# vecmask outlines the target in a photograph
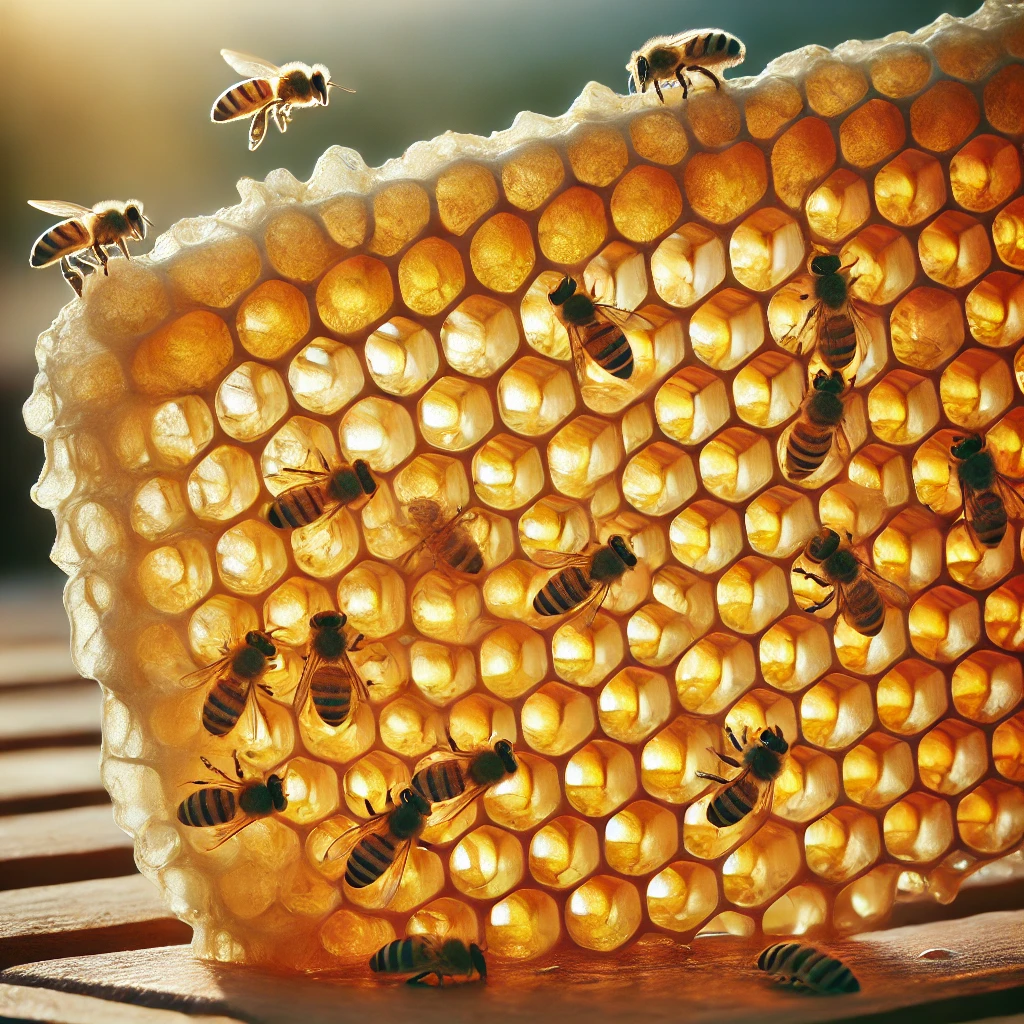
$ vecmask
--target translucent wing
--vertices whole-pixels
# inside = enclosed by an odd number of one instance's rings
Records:
[[[296,717],[301,715],[309,695],[311,680],[316,671],[323,662],[322,658],[311,648],[307,654],[299,682],[294,693],[292,706]]]
[[[1019,518],[1024,517],[1024,498],[1009,479],[1000,475],[996,479],[993,489],[999,494],[1003,501],[1008,517],[1013,518]]]
[[[198,687],[206,683],[212,682],[216,677],[224,671],[230,660],[230,654],[209,665],[186,675],[181,680],[182,685],[189,689]]]
[[[43,201],[29,200],[27,204],[39,210],[63,218],[74,218],[86,213],[91,213],[92,209],[72,203],[60,201]]]
[[[332,861],[347,860],[357,845],[366,837],[387,829],[389,811],[372,818],[368,821],[350,828],[331,843],[326,850],[324,856],[324,861]]]
[[[536,564],[546,568],[558,570],[572,566],[589,566],[591,560],[590,556],[584,553],[567,553],[550,551],[546,549],[538,549],[531,557]]]
[[[866,355],[870,340],[870,334],[861,303],[853,299],[849,299],[846,308],[854,327],[856,346],[856,351],[851,366],[855,373]],[[849,375],[849,369],[843,372]]]
[[[278,77],[281,73],[281,69],[273,63],[245,53],[222,48],[220,54],[228,64],[238,73],[248,78]]]
[[[266,132],[268,119],[268,114],[271,105],[263,107],[255,113],[250,123],[248,146],[249,151],[256,151],[266,136]]]
[[[566,328],[570,344],[570,348],[578,382],[582,385],[586,379],[586,364],[587,354],[585,348],[585,338],[581,328],[572,324],[567,324]]]
[[[906,592],[899,586],[862,563],[862,571],[873,584],[884,602],[896,607],[905,608],[909,603],[909,598]]]
[[[801,324],[796,325],[778,339],[778,344],[786,350],[800,355],[804,355],[811,351],[817,344],[819,325],[824,307],[822,302],[816,302]]]
[[[584,617],[585,626],[589,628],[592,624],[605,599],[610,588],[610,583],[604,583],[594,587],[591,591],[575,610],[576,614]]]
[[[845,464],[849,461],[852,453],[850,440],[843,423],[840,423],[834,432],[831,453],[837,457]]]
[[[370,901],[372,905],[380,909],[387,907],[393,901],[401,882],[412,846],[412,840],[405,840],[399,848],[393,861],[376,882],[366,888],[380,887]]]
[[[341,725],[352,721],[360,702],[368,700],[368,692],[367,687],[348,657],[346,652],[332,663],[341,670],[350,687],[351,693],[348,715]],[[311,649],[307,656],[302,674],[293,699],[293,707],[296,714],[301,714],[308,698],[312,679],[319,667],[328,662]]]
[[[433,804],[427,827],[437,826],[453,819],[467,806],[475,800],[488,786],[470,782],[463,791],[451,799]],[[478,753],[471,752],[453,751],[446,748],[439,748],[425,756],[416,766],[414,775],[434,764],[457,762],[463,766],[464,777],[468,778],[468,768]]]
[[[244,815],[239,818],[208,830],[215,838],[215,842],[207,848],[207,853],[217,849],[250,824],[257,819]]]
[[[654,324],[638,314],[609,305],[594,303],[598,316],[607,320],[623,330],[627,329],[645,331],[653,329]]]

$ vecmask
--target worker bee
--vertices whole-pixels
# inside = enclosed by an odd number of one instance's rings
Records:
[[[771,945],[762,951],[757,960],[758,968],[770,975],[779,983],[808,989],[819,994],[828,995],[854,993],[860,990],[859,982],[851,970],[842,961],[803,943],[789,942]]]
[[[793,567],[792,572],[807,578],[829,591],[824,599],[805,608],[808,613],[822,610],[838,595],[840,613],[855,631],[866,637],[874,637],[880,633],[884,625],[887,604],[905,608],[909,599],[902,589],[867,567],[849,547],[842,547],[839,535],[829,528],[823,528],[820,534],[810,539],[804,551],[805,558],[820,567],[821,576],[799,567]]]
[[[998,547],[1006,534],[1009,518],[1024,518],[1024,499],[1009,480],[998,472],[994,459],[983,437],[973,434],[954,438],[950,451],[956,462],[957,473],[963,498],[963,513],[969,533],[975,542],[987,548]]]
[[[349,93],[356,91],[332,81],[327,67],[323,64],[307,65],[300,62],[293,62],[280,67],[256,57],[222,48],[221,55],[237,73],[247,76],[247,80],[234,85],[219,96],[211,111],[211,119],[215,122],[224,122],[251,116],[248,149],[254,152],[264,140],[269,114],[282,134],[286,131],[295,108],[329,104],[329,87],[335,87]]]
[[[202,787],[189,795],[177,808],[177,818],[183,824],[190,827],[213,828],[217,837],[216,848],[256,820],[287,809],[288,802],[283,789],[283,779],[276,774],[270,774],[265,781],[253,780],[246,782],[236,752],[233,756],[236,779],[231,778],[204,757],[200,757],[204,766],[223,780],[220,784],[215,780],[194,780],[189,784]]]
[[[783,452],[783,470],[792,481],[804,480],[820,469],[833,448],[840,459],[844,460],[850,455],[850,443],[843,425],[846,407],[841,396],[848,387],[841,374],[835,371],[828,373],[820,369],[815,375],[802,405],[799,417],[782,435],[779,445]]]
[[[384,946],[371,957],[369,965],[372,972],[394,974],[415,973],[406,983],[412,985],[425,984],[424,979],[432,974],[436,976],[439,986],[444,987],[444,978],[464,977],[468,979],[475,973],[482,981],[487,979],[487,967],[483,952],[476,943],[467,944],[458,938],[443,939],[430,935],[414,935],[401,939],[397,939]]]
[[[298,715],[304,707],[307,699],[311,695],[315,711],[323,722],[332,727],[338,727],[351,720],[360,702],[368,699],[367,685],[360,677],[348,657],[348,651],[356,650],[364,635],[359,634],[350,645],[344,630],[347,620],[345,613],[334,611],[321,611],[310,618],[311,640],[304,667],[295,695],[293,707]]]
[[[399,802],[395,804],[392,795],[388,794],[388,809],[377,815],[370,802],[366,801],[367,813],[373,816],[371,820],[348,830],[332,842],[325,854],[325,858],[332,861],[345,860],[344,882],[352,889],[363,889],[379,881],[382,885],[374,901],[380,907],[386,907],[397,893],[412,845],[426,827],[430,812],[430,804],[410,787],[400,793]]]
[[[711,80],[719,90],[721,81],[711,68],[721,71],[742,63],[745,57],[745,46],[737,37],[718,29],[698,29],[671,36],[661,36],[650,39],[640,50],[634,51],[627,66],[629,93],[645,92],[648,85],[652,83],[660,100],[664,102],[660,82],[670,79],[674,76],[683,90],[684,100],[688,93],[687,72],[698,72]]]
[[[652,326],[649,321],[638,315],[596,302],[585,289],[581,289],[574,278],[566,276],[549,293],[548,298],[558,319],[566,329],[578,380],[582,386],[586,376],[586,361],[588,357],[607,373],[621,380],[629,380],[634,370],[633,351],[624,333],[624,329],[649,330]]]
[[[779,338],[779,346],[803,356],[816,347],[818,356],[827,369],[848,377],[855,373],[864,357],[868,342],[868,329],[861,306],[849,293],[849,268],[842,267],[841,256],[818,250],[808,261],[807,267],[814,280],[814,304],[802,321]],[[811,298],[811,294],[801,294],[800,299],[805,301]]]
[[[436,566],[440,565],[453,572],[475,575],[481,571],[484,565],[483,555],[477,542],[466,526],[477,518],[477,512],[463,512],[461,507],[457,508],[454,516],[444,519],[442,506],[432,499],[420,498],[410,502],[406,515],[414,531],[422,537],[422,542],[403,557],[403,564],[409,566],[424,546],[428,550]]]
[[[311,525],[324,515],[332,516],[345,507],[357,507],[376,492],[377,484],[366,461],[356,459],[351,465],[344,462],[332,470],[323,453],[317,450],[321,469],[313,470],[288,468],[287,474],[307,480],[283,491],[263,509],[263,515],[272,526],[278,529]]]
[[[29,206],[64,219],[39,237],[31,248],[30,265],[36,269],[59,262],[64,279],[72,286],[78,296],[82,296],[85,276],[100,268],[108,275],[106,246],[117,246],[126,258],[130,258],[127,240],[144,240],[151,221],[144,215],[141,202],[130,200],[126,202],[106,201],[98,203],[90,209],[76,204],[58,201],[29,201]]]
[[[449,749],[434,751],[418,763],[411,782],[412,789],[430,805],[442,805],[432,811],[430,824],[435,825],[451,820],[487,789],[517,772],[518,766],[511,741],[501,739],[490,748],[469,752],[459,750],[449,734]]]
[[[533,608],[539,614],[545,616],[561,615],[575,610],[580,613],[589,610],[585,621],[589,627],[606,597],[611,585],[636,566],[638,560],[623,537],[616,535],[590,555],[582,554],[578,555],[539,551],[534,556],[539,563],[558,570],[533,598]]]
[[[235,728],[244,710],[248,707],[253,715],[252,730],[254,735],[256,728],[255,716],[257,711],[252,689],[269,667],[269,661],[276,656],[276,647],[267,633],[257,630],[253,630],[246,633],[243,641],[232,648],[224,648],[224,657],[213,664],[188,675],[182,681],[187,686],[198,686],[212,681],[212,686],[204,702],[202,713],[202,724],[211,735],[224,736]]]
[[[749,742],[746,726],[739,742],[730,727],[726,725],[726,732],[729,740],[742,760],[715,751],[717,757],[726,764],[740,770],[740,774],[729,780],[711,773],[697,772],[697,776],[719,783],[720,787],[707,806],[706,816],[709,823],[720,829],[733,826],[751,815],[758,823],[770,810],[775,781],[782,771],[789,746],[777,724],[774,729],[765,728],[757,738]]]

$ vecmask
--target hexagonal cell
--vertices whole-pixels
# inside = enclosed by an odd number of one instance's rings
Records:
[[[904,735],[913,735],[925,729],[945,713],[948,703],[945,679],[940,669],[916,659],[908,659],[890,670],[878,683],[876,697],[879,721],[889,730]]]
[[[759,348],[764,340],[764,325],[761,310],[755,298],[747,293],[734,288],[725,288],[703,303],[692,315],[689,324],[689,337],[695,355],[716,370],[728,370],[742,362]]]
[[[1005,271],[995,271],[982,279],[966,297],[965,309],[968,326],[973,337],[981,344],[995,348],[1001,348],[1012,345],[1024,337],[1024,279],[1020,275]]]
[[[134,495],[130,514],[132,529],[140,536],[147,540],[156,540],[181,528],[188,518],[188,509],[179,483],[172,479],[158,476],[151,478],[138,488]]]
[[[745,729],[750,735],[758,735],[766,728],[780,728],[792,747],[797,734],[797,721],[794,705],[789,698],[767,689],[759,688],[747,692],[728,712],[725,723],[737,736],[742,737]],[[717,749],[724,749],[725,741],[724,734],[717,745]]]
[[[730,239],[730,262],[734,275],[741,285],[754,291],[766,291],[776,287],[798,269],[804,261],[805,249],[802,231],[796,221],[783,211],[770,207],[757,211],[737,226]]]
[[[478,498],[496,508],[508,510],[521,507],[537,495],[544,485],[544,471],[539,452],[527,442],[507,434],[498,434],[489,439],[473,456],[472,469],[474,487]]]
[[[497,396],[499,413],[506,426],[515,431],[530,436],[538,436],[549,432],[574,410],[576,403],[572,377],[566,368],[534,356],[527,356],[519,359],[504,373],[499,382]]]
[[[631,654],[642,664],[653,667],[664,666],[675,660],[695,638],[694,632],[686,617],[659,603],[648,603],[639,608],[627,621],[627,638]]]
[[[804,835],[805,853],[808,867],[819,876],[830,882],[837,883],[847,882],[870,867],[880,857],[881,845],[878,823],[875,818],[861,810],[850,807],[840,807],[809,825]]]
[[[386,806],[388,793],[395,787],[409,784],[410,778],[409,769],[399,758],[383,751],[374,751],[362,757],[348,768],[343,777],[343,792],[349,811],[357,817],[363,819],[367,818],[366,801],[376,808]]]
[[[565,815],[551,821],[535,833],[531,841],[529,853],[529,865],[532,876],[540,883],[558,889],[566,889],[575,885],[593,872],[600,862],[600,848],[598,834],[593,825],[575,816]]]
[[[919,257],[922,268],[931,279],[950,288],[957,288],[968,284],[983,273],[991,263],[991,248],[985,226],[968,214],[947,210],[923,229],[918,240]]]
[[[553,484],[563,493],[571,497],[584,498],[591,496],[602,482],[619,467],[622,457],[621,438],[611,423],[595,416],[585,415],[574,418],[553,436],[547,446],[548,466]]]
[[[547,259],[556,264],[569,265],[577,264],[594,253],[604,241],[608,230],[604,205],[599,194],[577,185],[562,192],[546,207],[539,220],[537,228],[538,240],[542,252]]]
[[[951,421],[968,430],[981,430],[1003,412],[1013,399],[1013,382],[1010,369],[1005,359],[994,352],[972,349],[960,355],[945,369],[940,380],[940,395],[945,413]]]
[[[675,446],[666,442],[656,442],[632,457],[625,467],[622,478],[622,488],[625,498],[639,511],[651,515],[661,515],[673,511],[691,497],[696,489],[696,479],[692,461],[687,454]]]
[[[421,434],[428,444],[449,451],[461,451],[471,447],[488,434],[493,425],[493,411],[488,393],[482,386],[458,377],[445,376],[436,381],[421,398],[417,407]]]
[[[259,494],[260,482],[252,459],[248,452],[230,445],[222,445],[210,452],[196,467],[189,476],[187,484],[188,501],[193,511],[201,520],[226,521],[235,518],[251,506]]]
[[[518,768],[515,774],[488,788],[484,797],[484,804],[490,818],[499,825],[518,831],[533,829],[556,810],[561,802],[559,771],[548,761],[520,751],[517,755]]]
[[[609,127],[581,128],[574,133],[569,143],[568,154],[573,172],[579,181],[600,187],[609,185],[622,173],[628,162],[628,154],[624,140],[620,133]]]
[[[541,956],[552,948],[560,937],[561,925],[558,905],[549,895],[538,890],[524,889],[515,892],[491,907],[486,926],[487,950],[498,958],[513,960],[526,960]]]
[[[410,646],[410,673],[411,681],[429,702],[437,706],[444,706],[473,689],[476,683],[475,665],[471,652],[463,649],[454,650],[442,644],[423,641],[417,641]]]
[[[775,897],[800,870],[800,849],[796,835],[788,827],[769,820],[755,834],[729,856],[722,866],[722,887],[725,898],[736,905],[744,907],[760,906]]]
[[[848,614],[837,617],[833,640],[837,656],[844,669],[864,675],[877,675],[906,653],[906,644],[903,614],[899,608],[890,605],[885,608],[885,616],[881,631],[874,637],[866,637],[852,626]]]
[[[840,143],[843,155],[848,162],[856,167],[869,167],[885,159],[902,148],[906,139],[906,129],[901,111],[894,105],[882,99],[872,99],[851,113],[840,126]]]
[[[215,402],[216,413],[221,426],[230,437],[242,441],[256,440],[271,429],[288,411],[288,392],[279,374],[271,368],[255,362],[244,362],[237,367],[219,384]]]
[[[836,898],[833,911],[833,924],[841,934],[864,931],[880,925],[888,918],[896,895],[896,887],[900,869],[895,865],[883,865],[873,869],[843,889]]]
[[[983,78],[1001,56],[1002,48],[995,40],[989,38],[982,31],[965,26],[957,26],[952,31],[948,28],[936,34],[933,44],[938,65],[947,75],[969,81],[976,81]]]
[[[587,696],[561,683],[549,682],[528,697],[521,710],[521,720],[524,739],[538,752],[550,755],[560,755],[577,747],[593,732],[595,725],[593,705]]]
[[[400,181],[385,187],[373,197],[373,211],[374,233],[369,245],[371,250],[383,256],[394,256],[419,234],[430,220],[430,197],[420,185],[407,181]]]
[[[645,261],[642,253],[624,242],[612,242],[587,263],[583,276],[583,284],[588,293],[598,302],[626,310],[633,310],[642,303],[648,292]]]
[[[651,255],[651,275],[655,289],[660,297],[671,305],[684,308],[692,306],[724,281],[726,269],[725,247],[719,237],[706,227],[697,223],[687,223],[663,240]]]
[[[558,628],[553,635],[551,642],[553,667],[559,677],[578,686],[591,687],[598,685],[613,671],[622,660],[624,653],[620,624],[608,615],[598,614],[590,626],[581,618],[570,619]]]
[[[474,910],[462,901],[446,896],[428,903],[409,918],[406,931],[410,935],[428,935],[440,938],[457,937],[466,942],[479,942],[480,936],[479,925]]]
[[[994,780],[988,780],[961,800],[957,808],[957,827],[961,839],[974,849],[988,855],[1001,853],[1016,845],[1024,835],[1024,795],[1019,788]]]
[[[800,113],[803,108],[803,99],[800,92],[788,79],[771,76],[764,76],[757,85],[747,93],[744,111],[748,130],[753,138],[771,139],[783,125]]]
[[[497,739],[503,738],[513,742],[517,739],[516,716],[505,703],[475,692],[462,699],[452,706],[448,721],[450,733],[455,744],[460,750],[469,750],[492,746]]]
[[[500,627],[485,636],[481,643],[479,654],[481,680],[487,688],[500,697],[512,700],[533,688],[545,676],[547,669],[547,645],[540,634],[520,623],[512,623]]]
[[[170,614],[178,614],[200,601],[212,587],[212,572],[209,555],[204,545],[198,539],[182,538],[173,543],[149,551],[141,560],[136,577],[144,598],[154,609]]]
[[[471,376],[486,377],[496,372],[515,352],[519,344],[519,337],[514,316],[507,306],[487,296],[475,295],[463,301],[446,319],[441,329],[441,341],[447,361],[453,369]]]
[[[870,392],[868,398],[868,418],[873,431],[881,440],[894,444],[909,444],[920,440],[937,426],[940,410],[939,399],[933,384],[929,379],[905,370],[892,370]]]
[[[859,101],[867,92],[868,84],[863,72],[858,68],[837,60],[826,57],[814,63],[807,73],[805,83],[809,104],[814,111],[825,117],[833,117],[846,111]]]
[[[678,717],[668,726],[652,738],[644,747],[641,756],[641,779],[644,790],[653,797],[674,804],[686,803],[707,787],[707,783],[696,775],[697,771],[716,771],[718,763],[708,749],[720,743],[720,728],[707,721],[684,715]]]
[[[719,153],[702,152],[694,154],[687,163],[684,173],[684,185],[687,198],[696,213],[715,224],[725,224],[740,216],[759,201],[767,189],[768,179],[767,165],[762,151],[750,142],[740,142]]]
[[[791,747],[782,772],[777,779],[774,793],[772,813],[787,820],[800,823],[808,821],[827,811],[837,800],[841,792],[838,768],[832,757],[808,746],[799,745]]]
[[[751,547],[760,554],[771,557],[783,558],[795,553],[817,532],[818,528],[813,506],[808,496],[783,486],[775,486],[761,493],[745,510],[744,521],[746,535]]]
[[[591,542],[591,525],[588,512],[576,502],[558,495],[549,495],[540,500],[523,514],[519,521],[519,541],[525,553],[533,558],[538,552],[577,553]]]
[[[575,809],[588,817],[604,817],[623,805],[636,791],[637,781],[635,765],[632,755],[626,748],[607,740],[593,740],[575,753],[566,765],[564,791],[566,797]]]
[[[946,567],[954,581],[972,590],[987,589],[1000,581],[1011,571],[1014,560],[1014,541],[1013,530],[1009,529],[998,546],[994,548],[987,548],[975,541],[965,521],[959,519],[947,533],[945,549]]]
[[[953,827],[951,810],[947,802],[939,798],[923,793],[912,793],[887,810],[883,823],[883,832],[886,848],[890,855],[904,862],[923,864],[934,861],[943,854],[953,840]]]
[[[669,865],[652,878],[647,889],[647,909],[652,923],[675,932],[688,932],[696,929],[714,912],[718,903],[718,886],[714,872],[708,867],[686,861],[678,861]]]
[[[803,399],[805,387],[805,370],[798,361],[783,353],[771,351],[760,354],[743,366],[733,379],[732,390],[737,414],[747,423],[756,427],[774,427],[786,421],[795,414]]]
[[[804,203],[804,211],[812,232],[829,243],[839,242],[858,229],[870,217],[871,205],[867,183],[862,177],[845,168],[835,171],[808,195]]]
[[[403,256],[398,269],[398,279],[403,301],[414,313],[424,316],[438,315],[460,294],[465,286],[465,271],[460,253],[448,242],[437,237],[429,237],[416,242]]]
[[[452,852],[449,861],[449,875],[456,888],[465,895],[478,899],[492,899],[502,896],[518,884],[523,875],[523,853],[521,844],[516,837],[502,829],[491,826],[481,826],[461,839]]]
[[[598,698],[598,714],[602,730],[611,738],[626,743],[638,743],[667,720],[671,706],[668,683],[664,676],[641,668],[631,667],[622,670],[605,685]]]
[[[727,501],[744,501],[770,482],[774,471],[770,444],[764,436],[743,427],[731,427],[720,433],[701,450],[699,459],[700,475],[706,488],[717,497]]]
[[[392,281],[387,267],[379,261],[359,254],[336,265],[321,280],[316,293],[316,302],[320,318],[329,329],[341,334],[356,334],[384,316],[393,303],[394,293]]]
[[[629,805],[610,818],[605,826],[605,859],[612,869],[626,875],[643,875],[657,869],[676,853],[679,839],[676,818],[670,811],[651,802],[642,800]]]
[[[516,291],[532,271],[535,261],[535,253],[532,236],[528,225],[520,218],[510,213],[504,212],[495,215],[485,222],[475,233],[470,248],[470,259],[473,272],[482,285],[494,291],[508,293]]]
[[[870,728],[874,717],[871,690],[865,682],[837,673],[831,673],[804,694],[800,705],[801,733],[807,741],[828,750],[841,750],[851,745]]]
[[[872,549],[872,561],[877,572],[909,593],[913,594],[932,584],[942,571],[943,557],[942,534],[939,518],[922,508],[908,508],[899,513],[875,538]]]
[[[756,673],[753,647],[746,641],[726,633],[711,633],[694,644],[679,661],[676,667],[676,688],[680,703],[686,710],[703,715],[717,714],[730,705],[753,685]]]
[[[910,109],[910,119],[911,131],[916,142],[924,148],[936,152],[946,152],[963,142],[976,128],[980,119],[979,105],[973,93],[960,82],[939,81],[915,100]]]
[[[304,295],[295,286],[279,280],[269,280],[259,286],[243,300],[236,314],[236,328],[241,345],[251,354],[259,358],[273,360],[282,356],[297,343],[309,331],[310,317],[308,303]]]
[[[690,96],[686,103],[686,111],[690,127],[699,142],[707,148],[717,148],[733,140],[739,133],[741,126],[741,118],[739,106],[728,93],[710,89],[699,90]]]
[[[442,224],[451,234],[462,235],[480,217],[494,206],[498,197],[497,186],[491,171],[483,165],[469,162],[458,162],[448,167],[439,175],[435,188],[438,210]]]
[[[598,875],[586,882],[571,894],[565,906],[565,924],[570,935],[579,947],[605,952],[613,950],[627,942],[640,926],[642,919],[641,901],[636,887],[628,881],[607,875]]]
[[[409,601],[412,622],[421,633],[434,639],[457,644],[465,644],[476,638],[484,626],[481,620],[483,610],[481,592],[475,583],[455,578],[449,573],[433,569],[419,578],[413,587]]]
[[[1019,659],[992,651],[985,650],[973,653],[957,665],[953,673],[951,684],[953,703],[959,713],[965,717],[980,723],[990,723],[998,720],[1011,711],[1020,703],[1024,686],[1024,670]]]
[[[405,620],[406,598],[405,584],[402,577],[390,567],[377,562],[363,561],[343,577],[338,586],[338,608],[347,614],[349,628],[372,638],[383,637],[396,632]]]
[[[624,237],[638,243],[649,243],[672,227],[682,212],[682,197],[674,177],[665,170],[642,164],[630,169],[616,186],[610,201],[610,209],[615,226]]]
[[[831,667],[831,643],[827,632],[821,625],[803,616],[792,615],[776,622],[760,639],[758,660],[764,679],[769,685],[786,692],[799,692]]]
[[[707,438],[727,422],[731,413],[726,385],[719,376],[696,366],[683,368],[662,385],[655,398],[655,411],[659,426],[670,437],[684,444],[696,444]]]
[[[415,446],[415,432],[411,417],[405,408],[387,399],[372,397],[363,399],[348,409],[338,428],[340,444],[346,458],[351,462],[362,458],[375,471],[383,473],[394,469],[411,454]]]
[[[906,503],[909,496],[909,482],[906,463],[902,455],[893,449],[881,444],[872,444],[861,448],[849,463],[848,475],[851,482],[869,490],[875,490],[881,493],[886,505],[892,508]]]
[[[997,771],[1005,777],[1015,781],[1024,781],[1024,713],[1020,713],[997,726],[992,737],[992,756]]]
[[[535,143],[523,147],[502,166],[502,184],[508,199],[514,206],[527,210],[537,209],[561,183],[564,178],[564,169],[558,151],[548,144]]]
[[[884,519],[885,513],[884,501],[879,492],[851,483],[842,483],[831,486],[819,496],[819,518],[841,536],[850,535],[854,544],[875,531]]]
[[[725,566],[738,554],[742,547],[742,529],[739,517],[735,510],[712,500],[703,500],[694,503],[674,518],[670,526],[669,536],[673,554],[683,564],[699,572],[710,574]]]
[[[985,626],[986,634],[991,641],[1003,649],[1016,652],[1024,651],[1024,577],[1019,576],[1012,579],[995,591],[989,594],[985,602]]]
[[[154,464],[175,467],[185,466],[203,451],[211,442],[214,431],[214,420],[209,408],[203,400],[195,396],[188,395],[178,399],[164,402],[144,412],[142,429],[148,430],[152,454],[140,453],[140,457],[128,468],[141,468],[152,460]],[[129,465],[129,460],[124,457],[128,453],[121,453],[122,462]],[[147,442],[141,441],[143,448]]]
[[[762,929],[765,935],[792,936],[803,936],[817,931],[827,922],[829,906],[826,895],[819,887],[811,885],[799,885],[783,894],[766,910],[762,919]]]
[[[1009,140],[993,135],[979,135],[972,139],[952,158],[950,165],[950,185],[956,202],[967,210],[982,212],[993,209],[1012,195],[1020,185],[1021,179],[1020,159],[1015,146]]]
[[[379,327],[367,337],[364,352],[368,370],[375,383],[383,390],[392,395],[403,396],[414,394],[427,384],[437,371],[439,363],[436,344],[430,332],[413,321],[403,317],[395,317]]]
[[[778,195],[790,208],[800,208],[810,186],[827,174],[835,164],[836,152],[835,143],[828,125],[819,118],[807,117],[797,122],[779,137],[772,150],[771,159],[774,185]]]
[[[413,758],[420,757],[444,741],[444,725],[442,719],[433,709],[414,697],[401,696],[381,709],[378,724],[381,739],[385,746],[404,757]]]
[[[843,761],[843,788],[847,795],[857,803],[872,808],[883,807],[902,796],[914,783],[914,762],[910,747],[903,741],[882,733],[872,733],[847,754]]]
[[[911,285],[916,275],[916,266],[912,247],[905,235],[885,225],[875,224],[864,229],[842,247],[840,255],[846,265],[850,266],[850,291],[853,296],[865,302],[881,305],[891,302]]]
[[[789,603],[789,594],[784,573],[778,565],[756,556],[747,556],[734,564],[718,581],[716,596],[720,616],[724,625],[740,633],[748,634],[760,632],[785,611]]]
[[[923,784],[934,791],[949,795],[961,793],[975,783],[987,770],[986,737],[980,730],[966,723],[951,719],[939,724],[921,739],[918,749],[918,773]]]
[[[684,158],[690,145],[685,131],[671,112],[665,111],[654,111],[635,117],[630,123],[630,134],[633,147],[642,158],[653,162],[668,165],[676,164]]]
[[[963,504],[962,495],[957,476],[950,457],[950,448],[959,432],[947,429],[938,432],[926,440],[915,453],[912,463],[912,474],[918,501],[940,515],[949,515],[960,510]]]
[[[954,661],[978,643],[981,635],[980,609],[975,598],[947,586],[941,586],[930,590],[919,597],[910,610],[908,621],[910,640],[918,654],[932,661],[947,663]]]
[[[943,207],[946,197],[945,176],[941,165],[932,155],[907,148],[877,172],[874,184],[875,203],[881,215],[897,226],[910,227],[926,219]]]
[[[252,595],[261,593],[280,579],[287,567],[287,556],[281,536],[266,524],[258,520],[247,520],[227,530],[217,542],[216,553],[218,572],[225,586],[237,593]]]

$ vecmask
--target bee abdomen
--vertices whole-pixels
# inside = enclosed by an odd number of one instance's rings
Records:
[[[717,828],[723,828],[736,824],[752,811],[757,798],[757,785],[747,779],[739,780],[723,789],[709,804],[707,810],[707,820]]]
[[[707,56],[720,58],[725,55],[733,37],[726,33],[713,30],[705,35],[694,35],[687,43],[685,49],[685,56],[695,59]],[[736,47],[733,52],[739,52]]]
[[[538,593],[533,600],[534,610],[542,615],[558,615],[569,611],[584,600],[592,588],[592,582],[582,569],[575,565],[558,572]]]
[[[312,486],[300,486],[288,489],[271,503],[267,511],[267,519],[274,528],[298,527],[308,525],[320,518],[326,506],[321,488]]]
[[[821,466],[832,447],[833,435],[831,430],[819,430],[802,417],[793,427],[786,444],[786,468],[790,478],[801,479],[809,476]]]
[[[234,678],[227,678],[215,683],[204,702],[202,713],[202,720],[204,728],[213,735],[225,735],[233,729],[241,715],[250,691],[250,684],[246,681]]]
[[[446,541],[442,554],[443,559],[453,570],[473,575],[479,574],[483,567],[483,559],[481,551],[475,541],[468,534],[460,536],[459,532],[455,532]]]
[[[372,834],[360,841],[349,856],[345,874],[345,881],[351,888],[363,888],[375,882],[387,869],[394,860],[398,842],[389,834]]]
[[[371,971],[386,973],[404,973],[416,971],[426,964],[423,954],[424,944],[420,936],[413,936],[394,940],[375,952],[370,961]]]
[[[212,116],[214,121],[226,121],[246,116],[266,104],[273,92],[270,82],[258,78],[240,83],[224,92],[215,103]]]
[[[852,363],[857,350],[857,341],[854,323],[847,313],[837,313],[828,316],[823,320],[819,340],[819,355],[831,371],[842,371]]]
[[[860,990],[859,983],[851,970],[841,961],[806,944],[791,942],[772,945],[763,950],[758,959],[758,968],[781,981],[793,982],[823,994],[853,993]]]
[[[1007,530],[1008,518],[1004,502],[998,493],[990,490],[976,494],[976,512],[970,523],[979,542],[986,547],[996,547],[1002,542]]]
[[[332,664],[322,664],[315,672],[310,682],[310,692],[314,707],[321,719],[329,726],[336,727],[340,725],[348,718],[351,708],[352,691],[345,672],[340,666]]]
[[[412,788],[429,803],[440,803],[452,799],[465,791],[466,781],[461,765],[450,761],[433,764],[416,773],[412,781]]]
[[[884,626],[885,614],[885,605],[877,589],[869,580],[861,578],[848,587],[846,593],[847,615],[855,629],[864,636],[871,637],[878,635]]]
[[[223,824],[231,820],[236,814],[236,802],[234,793],[230,790],[222,787],[205,787],[194,792],[179,804],[177,811],[178,820],[185,825],[193,827],[208,827]]]
[[[44,267],[57,260],[63,255],[83,248],[91,244],[91,237],[85,226],[75,220],[67,220],[55,226],[39,238],[34,245],[30,258],[30,264],[34,267]]]
[[[613,324],[605,324],[591,332],[585,347],[592,359],[606,372],[620,379],[629,379],[632,375],[634,364],[632,349],[621,330]]]

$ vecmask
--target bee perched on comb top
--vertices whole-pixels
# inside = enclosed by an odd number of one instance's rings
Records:
[[[696,72],[710,79],[718,90],[722,82],[712,69],[720,71],[738,65],[745,59],[745,46],[738,38],[719,29],[698,29],[671,36],[654,37],[632,54],[630,61],[626,66],[629,73],[628,88],[630,93],[643,92],[652,84],[660,100],[665,102],[660,83],[674,77],[683,90],[683,98],[687,98],[689,85],[687,72]]]

